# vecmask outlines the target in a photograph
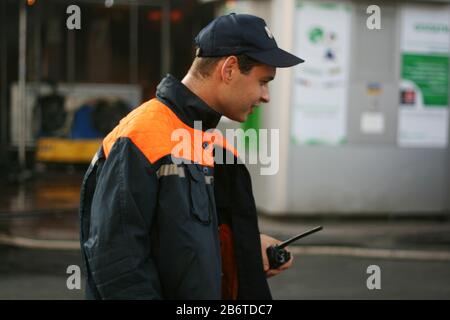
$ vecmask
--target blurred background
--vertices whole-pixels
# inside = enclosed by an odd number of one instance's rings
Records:
[[[293,68],[277,70],[276,80],[270,84],[271,102],[258,108],[243,125],[223,117],[218,128],[265,129],[279,133],[279,147],[262,147],[260,135],[257,141],[245,141],[246,156],[259,155],[259,164],[249,164],[262,232],[283,240],[316,225],[324,225],[324,230],[292,245],[291,249],[296,257],[294,267],[269,281],[275,299],[450,299],[450,196],[449,103],[450,1],[386,1],[220,0],[0,0],[0,299],[83,299],[83,288],[70,288],[68,266],[82,266],[78,240],[78,216],[79,192],[83,175],[103,137],[131,110],[154,96],[159,81],[168,72],[181,79],[189,68],[195,53],[193,37],[216,16],[233,12],[255,14],[265,19],[279,46],[303,58],[306,62]],[[380,268],[380,289],[369,285],[373,264]],[[277,168],[273,175],[261,175],[261,168]]]

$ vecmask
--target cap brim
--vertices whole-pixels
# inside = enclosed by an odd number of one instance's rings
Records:
[[[258,61],[270,66],[283,68],[284,67],[290,67],[304,62],[304,60],[298,57],[279,48],[275,48],[269,51],[255,52],[246,52],[245,54],[251,58]]]

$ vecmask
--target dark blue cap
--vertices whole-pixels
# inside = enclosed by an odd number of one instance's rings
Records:
[[[198,48],[196,55],[199,57],[220,57],[234,55],[244,54],[255,60],[273,67],[289,67],[304,62],[304,60],[279,48],[271,32],[263,19],[252,15],[230,13],[232,14],[218,17],[201,30],[194,40]]]

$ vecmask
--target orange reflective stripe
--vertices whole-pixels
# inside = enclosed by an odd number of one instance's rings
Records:
[[[202,146],[203,142],[207,142],[227,149],[237,157],[237,151],[222,135],[218,129],[211,132],[205,132],[190,127],[182,122],[170,108],[155,98],[138,107],[120,121],[119,125],[103,140],[103,147],[106,158],[107,157],[116,140],[121,137],[126,137],[132,140],[135,145],[139,148],[150,162],[154,163],[164,156],[169,155],[212,167],[214,163],[212,155],[213,148],[208,148],[205,150]],[[184,129],[179,131],[176,129]]]

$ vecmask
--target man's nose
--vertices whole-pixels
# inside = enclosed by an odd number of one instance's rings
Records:
[[[269,90],[268,88],[264,88],[261,97],[261,102],[264,103],[268,103],[270,101],[270,97]]]

